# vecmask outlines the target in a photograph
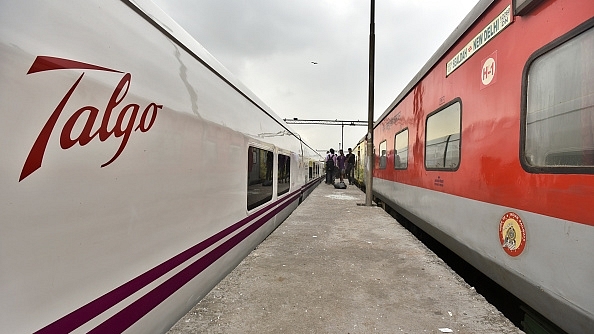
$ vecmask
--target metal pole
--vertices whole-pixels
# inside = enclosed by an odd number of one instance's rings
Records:
[[[342,121],[341,126],[342,130],[341,131],[341,138],[342,148],[344,151],[344,124]]]
[[[369,51],[369,89],[368,112],[368,127],[366,157],[367,164],[366,165],[366,179],[365,183],[366,191],[366,206],[371,206],[373,201],[372,187],[374,162],[373,147],[373,133],[374,111],[374,67],[375,45],[375,25],[374,21],[375,13],[375,0],[371,0],[370,30]]]

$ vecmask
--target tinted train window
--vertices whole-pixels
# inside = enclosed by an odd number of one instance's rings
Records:
[[[250,146],[248,150],[248,170],[247,209],[250,210],[259,206],[271,200],[273,192],[273,161],[274,157],[273,152]]]
[[[526,97],[523,124],[525,135],[524,148],[524,162],[527,166],[559,173],[563,167],[594,167],[594,29],[590,29],[565,42],[536,58],[529,65],[526,78]],[[569,172],[592,172],[592,170],[572,170]]]
[[[288,192],[290,187],[290,157],[285,155],[279,154],[278,157],[278,181],[277,194],[280,195]]]
[[[394,150],[395,154],[394,161],[394,169],[407,169],[408,163],[408,145],[409,141],[408,134],[408,129],[406,129],[395,135]]]
[[[454,170],[458,168],[460,160],[460,140],[461,118],[461,104],[458,100],[442,109],[437,111],[429,115],[426,124],[425,159],[425,165],[426,169]]]
[[[379,166],[380,169],[385,169],[387,165],[387,144],[386,139],[379,144],[380,157]]]

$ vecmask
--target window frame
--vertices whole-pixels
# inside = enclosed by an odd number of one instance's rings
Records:
[[[276,159],[275,159],[277,163],[276,169],[277,173],[276,188],[276,197],[279,198],[286,194],[290,192],[291,186],[291,165],[292,157],[290,152],[281,151],[279,150],[276,155]],[[287,184],[288,182],[288,188],[284,189],[286,187],[282,186],[283,190],[281,190],[281,178],[279,172],[280,172],[279,168],[281,167],[280,162],[280,157],[281,155],[289,159],[289,172],[288,179]]]
[[[424,150],[423,165],[426,171],[437,171],[454,172],[458,170],[462,162],[462,130],[463,108],[463,104],[461,98],[458,97],[446,103],[436,110],[428,114],[425,119],[425,123]],[[459,141],[459,160],[457,166],[454,168],[450,168],[444,167],[440,168],[434,167],[427,167],[427,133],[428,135],[427,127],[429,119],[433,116],[456,104],[457,102],[460,106],[459,135],[460,136]]]
[[[410,132],[408,128],[408,127],[402,129],[394,135],[394,169],[397,170],[407,170],[408,168],[409,146],[410,148]],[[397,167],[396,164],[396,157],[398,152],[396,146],[396,142],[397,144],[396,138],[397,136],[405,131],[407,132],[407,136],[406,137],[407,143],[406,147],[407,149],[406,166],[404,167]]]
[[[520,121],[519,160],[522,167],[526,172],[536,174],[594,174],[594,166],[534,166],[528,163],[526,155],[526,139],[527,131],[526,126],[528,94],[528,76],[530,68],[534,61],[551,51],[559,47],[589,30],[594,28],[594,18],[588,20],[534,52],[525,63],[522,75],[522,85],[521,98]]]
[[[277,164],[275,151],[275,147],[267,146],[255,143],[248,143],[247,148],[248,156],[248,160],[245,165],[248,167],[247,174],[246,195],[246,205],[245,205],[247,212],[251,212],[258,209],[265,205],[270,203],[274,200],[275,194],[275,185],[274,180],[275,168]],[[270,186],[270,196],[266,196],[263,200],[257,201],[250,207],[249,200],[250,175],[249,166],[249,152],[250,148],[256,149],[260,150],[265,151],[267,156],[269,152],[272,153],[272,183]],[[251,162],[255,166],[259,165],[257,163]]]
[[[388,162],[388,158],[389,154],[387,148],[387,139],[384,139],[384,140],[380,142],[378,146],[379,155],[378,164],[379,162],[378,169],[383,170],[387,169]],[[385,146],[385,152],[386,152],[384,165],[382,167],[382,151],[381,149],[383,143]]]

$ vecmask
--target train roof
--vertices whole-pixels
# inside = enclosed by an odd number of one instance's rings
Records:
[[[403,90],[378,119],[374,124],[374,128],[396,107],[425,76],[442,58],[476,21],[496,0],[480,0],[454,30],[441,46],[437,50]]]

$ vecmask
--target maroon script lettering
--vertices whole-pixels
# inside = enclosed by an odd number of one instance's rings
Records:
[[[158,110],[164,107],[153,102],[147,105],[140,115],[141,106],[134,103],[124,105],[123,101],[128,93],[131,83],[131,73],[125,73],[115,88],[104,110],[98,130],[93,131],[101,110],[95,106],[88,105],[81,107],[72,113],[64,125],[60,133],[60,146],[64,151],[78,144],[83,147],[97,137],[103,142],[109,139],[112,135],[116,138],[121,138],[120,144],[117,150],[110,160],[100,166],[106,167],[115,161],[121,155],[134,131],[146,132],[150,130],[156,121]],[[49,140],[60,117],[72,95],[85,75],[84,71],[61,100],[45,124],[33,145],[28,155],[22,170],[19,181],[21,181],[40,168]],[[66,69],[88,69],[122,73],[122,72],[79,62],[57,58],[40,56],[36,59],[28,73],[35,73],[49,70]],[[73,133],[76,123],[85,125],[80,132]],[[108,129],[112,114],[117,117],[113,128]],[[123,106],[117,111],[121,103]]]

